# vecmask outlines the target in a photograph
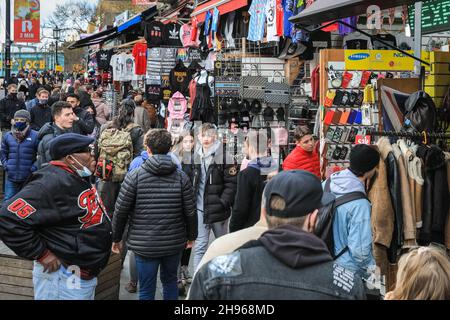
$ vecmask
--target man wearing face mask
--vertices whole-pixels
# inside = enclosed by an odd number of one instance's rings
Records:
[[[11,131],[4,135],[2,140],[2,144],[0,152],[0,157],[2,164],[7,174],[5,181],[5,186],[4,201],[8,200],[18,192],[23,184],[27,179],[36,169],[34,165],[39,142],[38,137],[38,133],[30,128],[30,113],[26,110],[20,110],[15,113],[12,123]]]
[[[106,265],[109,259],[112,242],[112,231],[110,218],[107,214],[95,187],[88,181],[96,165],[91,146],[94,142],[93,138],[72,133],[68,133],[57,137],[50,142],[50,151],[53,161],[41,170],[34,172],[28,184],[0,209],[0,239],[19,256],[34,261],[33,278],[35,300],[94,300],[97,276]]]
[[[25,103],[17,98],[18,89],[16,84],[11,84],[7,87],[8,95],[4,99],[0,100],[0,122],[2,134],[6,134],[10,130],[11,126],[11,121],[14,117],[14,115],[17,111],[22,109],[26,109]]]
[[[31,126],[33,130],[39,131],[44,125],[52,120],[51,109],[49,105],[48,106],[49,92],[44,89],[38,92],[38,101],[37,105],[32,108],[30,112],[31,116]]]

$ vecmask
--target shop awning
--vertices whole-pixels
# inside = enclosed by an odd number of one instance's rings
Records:
[[[372,5],[376,5],[380,7],[381,10],[403,5],[408,5],[417,2],[417,0],[316,0],[313,4],[297,15],[290,18],[289,20],[296,23],[307,26],[315,25],[334,20],[364,14],[367,12],[367,8]]]
[[[131,27],[141,22],[142,20],[142,19],[141,15],[137,15],[117,27],[118,28],[118,32],[122,32]]]
[[[223,15],[241,8],[248,5],[248,0],[212,0],[200,5],[195,9],[191,15],[193,17],[195,16],[199,22],[203,22],[205,20],[206,12],[212,9],[217,8],[222,16]]]

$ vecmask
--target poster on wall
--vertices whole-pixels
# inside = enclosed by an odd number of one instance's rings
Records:
[[[14,42],[36,43],[40,42],[40,0],[14,0]]]

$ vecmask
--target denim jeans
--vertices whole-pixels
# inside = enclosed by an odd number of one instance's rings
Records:
[[[203,213],[197,210],[198,222],[198,235],[195,244],[194,251],[194,272],[196,272],[201,260],[208,249],[211,229],[212,229],[215,238],[218,238],[228,233],[228,223],[229,219],[222,221],[210,224],[203,224]]]
[[[92,280],[83,280],[74,275],[63,266],[62,265],[58,271],[51,273],[44,273],[44,269],[42,265],[36,261],[34,263],[33,274],[34,296],[35,300],[94,300],[97,283],[97,278],[93,278]]]
[[[8,179],[5,179],[5,186],[4,197],[4,201],[6,201],[13,197],[14,195],[18,193],[21,187],[22,183],[17,183],[13,182]]]
[[[147,258],[135,254],[139,283],[139,300],[155,300],[155,296],[158,270],[161,264],[160,277],[163,288],[163,296],[164,300],[178,300],[177,271],[181,256],[181,251],[180,253],[170,256],[155,258]]]

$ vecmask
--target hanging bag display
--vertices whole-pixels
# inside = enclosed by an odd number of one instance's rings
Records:
[[[273,74],[272,81],[267,83],[265,94],[265,102],[267,103],[286,104],[284,105],[290,104],[290,88],[289,84],[285,83],[283,75],[279,71],[275,71]],[[275,75],[279,75],[281,82],[275,82]]]
[[[268,79],[262,76],[259,71],[257,65],[251,65],[251,68],[247,76],[242,77],[242,81],[241,94],[243,99],[253,99],[264,100],[265,96],[265,90],[268,83]],[[256,69],[257,75],[252,75],[253,67]]]
[[[240,97],[241,89],[241,76],[231,75],[230,76],[228,66],[224,71],[223,75],[215,76],[215,92],[217,97],[227,98],[226,97],[236,98]]]

